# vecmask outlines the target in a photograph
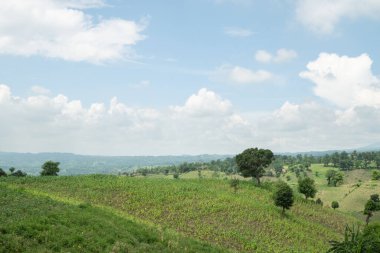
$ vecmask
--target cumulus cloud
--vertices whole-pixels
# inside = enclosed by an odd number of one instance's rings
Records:
[[[273,55],[265,50],[258,50],[255,55],[256,62],[257,61],[263,63],[268,63],[272,62],[279,63],[288,62],[294,59],[298,56],[297,52],[293,50],[281,48]]]
[[[380,141],[380,107],[373,105],[358,105],[340,108],[315,102],[310,102],[297,104],[287,101],[278,109],[257,114],[250,112],[238,112],[231,101],[206,88],[201,89],[184,100],[183,104],[171,106],[163,109],[131,107],[114,97],[108,103],[98,102],[85,107],[80,100],[72,100],[63,94],[55,95],[38,94],[27,97],[15,97],[8,85],[0,85],[0,117],[3,121],[0,125],[0,151],[33,152],[49,151],[54,152],[70,152],[86,154],[125,155],[199,154],[204,153],[236,154],[248,147],[256,146],[271,149],[278,152],[339,149],[340,148],[354,148]]]
[[[141,34],[147,24],[143,21],[139,22],[117,18],[103,19],[97,20],[85,12],[85,8],[100,7],[104,5],[103,1],[97,0],[66,1],[52,0],[33,0],[29,1],[15,0],[13,1],[0,1],[0,16],[2,17],[0,23],[0,54],[6,54],[26,56],[38,55],[53,58],[58,58],[70,61],[85,61],[93,63],[98,63],[106,61],[123,59],[132,57],[133,53],[131,47],[146,37]]]
[[[229,36],[232,37],[248,37],[252,35],[252,31],[251,30],[239,27],[225,27],[224,29],[224,33]]]
[[[253,127],[255,134],[255,143],[260,143],[274,150],[283,152],[294,151],[328,150],[337,149],[350,149],[365,146],[377,142],[380,138],[380,129],[377,127],[380,122],[380,109],[375,107],[361,106],[345,109],[335,109],[331,107],[313,102],[299,104],[295,104],[287,101],[278,109],[255,120]]]
[[[0,125],[0,150],[7,151],[30,152],[52,151],[91,154],[124,155],[190,154],[211,153],[232,153],[239,152],[242,146],[247,145],[247,137],[251,132],[248,122],[234,110],[231,102],[223,98],[216,93],[204,88],[192,95],[181,105],[173,106],[160,110],[152,108],[139,108],[131,107],[120,101],[115,97],[111,99],[109,103],[94,103],[86,107],[80,100],[72,100],[61,94],[55,96],[38,94],[23,98],[13,95],[8,85],[0,85],[0,117],[3,121]]]
[[[231,113],[232,104],[227,100],[222,99],[219,95],[212,91],[207,90],[206,88],[203,88],[198,91],[198,93],[190,96],[187,100],[184,106],[179,106],[173,107],[173,110],[178,113],[184,113],[197,116],[202,116],[223,115]]]
[[[341,107],[346,108],[358,106],[371,106],[380,107],[380,81],[372,72],[371,68],[372,64],[372,60],[366,53],[356,57],[342,56],[335,54],[321,53],[317,59],[307,64],[307,71],[301,72],[300,76],[311,81],[315,84],[314,91],[315,94]]]
[[[337,24],[344,18],[355,19],[362,17],[367,17],[377,19],[379,18],[378,14],[380,10],[380,2],[375,0],[364,0],[360,1],[352,0],[298,0],[296,8],[296,19],[309,29],[315,32],[323,34],[329,34],[333,32]]]
[[[261,83],[269,80],[273,78],[273,74],[271,72],[264,70],[253,70],[245,68],[240,66],[222,65],[215,70],[211,75],[212,79],[219,81],[234,83],[239,84],[250,84]]]

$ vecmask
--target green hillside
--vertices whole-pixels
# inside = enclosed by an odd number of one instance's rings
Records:
[[[117,252],[222,252],[224,251],[211,246],[179,235],[175,233],[144,224],[136,222],[116,214],[111,211],[85,204],[70,204],[43,196],[30,193],[21,189],[13,189],[1,184],[0,189],[0,252],[4,253],[19,252]]]
[[[311,172],[308,173],[308,176],[314,179],[318,190],[318,192],[315,198],[321,198],[325,207],[329,207],[332,201],[338,201],[340,206],[339,211],[351,213],[364,221],[365,217],[362,213],[366,202],[371,194],[380,194],[380,182],[371,180],[371,170],[357,169],[349,171],[344,171],[344,176],[343,183],[335,187],[328,186],[325,175],[327,171],[331,169],[338,170],[338,169],[331,167],[325,167],[320,164],[311,164]],[[285,182],[288,175],[292,179],[288,182],[295,190],[297,187],[297,178],[295,174],[291,172],[288,172],[281,177]],[[380,221],[380,215],[376,213],[372,220]]]
[[[37,201],[46,201],[64,206],[66,211],[76,214],[85,210],[90,219],[93,216],[111,226],[124,227],[131,223],[130,218],[141,224],[150,224],[156,228],[152,233],[153,241],[158,240],[157,245],[153,246],[167,250],[170,245],[178,245],[175,249],[186,248],[188,244],[210,251],[206,246],[181,240],[174,243],[168,243],[174,239],[170,238],[160,241],[159,231],[167,229],[176,231],[188,238],[194,238],[231,251],[250,252],[323,252],[329,248],[328,240],[341,239],[345,225],[358,222],[355,218],[317,205],[297,198],[294,206],[284,218],[278,208],[274,207],[270,187],[256,187],[250,182],[242,182],[236,195],[231,188],[227,180],[191,179],[170,180],[151,178],[139,178],[116,176],[93,175],[91,176],[59,177],[31,177],[16,179],[12,178],[2,179],[1,184],[3,189],[8,186],[7,192],[14,191],[9,189],[24,189],[16,192],[22,197]],[[92,207],[88,209],[77,208],[79,203],[90,203]],[[102,233],[98,234],[94,232],[94,241],[103,238]],[[45,207],[41,206],[41,213],[45,209],[49,210],[50,203],[46,203]],[[123,233],[116,232],[112,234],[123,237]],[[13,209],[23,205],[21,200]],[[134,232],[124,232],[130,236],[134,236]],[[118,241],[124,240],[114,240],[109,245],[113,245]],[[107,213],[103,221],[103,212]],[[58,216],[58,222],[63,216]]]

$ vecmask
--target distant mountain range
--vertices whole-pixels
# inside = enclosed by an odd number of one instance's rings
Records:
[[[0,152],[0,168],[7,169],[11,167],[22,170],[32,175],[38,175],[41,169],[41,165],[46,161],[50,160],[60,162],[60,175],[72,175],[97,173],[106,174],[116,174],[120,172],[126,172],[131,171],[140,167],[150,166],[173,165],[177,165],[186,162],[209,162],[213,160],[224,159],[235,155],[211,155],[207,154],[201,155],[160,156],[101,156],[79,155],[68,153],[24,153]],[[321,156],[344,150],[328,150],[326,151],[292,152],[275,153],[279,155],[291,155],[304,154],[316,156]],[[347,149],[343,151],[351,152],[355,150],[359,152],[376,151],[380,151],[380,143],[376,143],[356,149]]]
[[[323,156],[327,154],[331,154],[335,152],[340,152],[344,151],[348,152],[352,152],[356,150],[358,152],[359,152],[380,151],[380,143],[374,143],[369,145],[357,148],[345,149],[341,149],[321,151],[317,151],[297,152],[283,152],[277,153],[275,154],[282,155],[295,155],[300,154],[304,155],[304,154],[308,155],[319,156]]]
[[[23,170],[29,174],[36,175],[40,172],[42,163],[49,160],[60,162],[60,175],[71,175],[96,173],[107,174],[116,174],[120,172],[125,172],[133,170],[140,167],[148,166],[171,165],[177,165],[186,162],[207,162],[219,159],[224,159],[232,155],[198,155],[192,156],[188,155],[178,156],[97,156],[79,155],[68,153],[22,153],[0,152],[0,168],[7,169],[11,167]]]

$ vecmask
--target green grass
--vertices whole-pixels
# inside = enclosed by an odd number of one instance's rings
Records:
[[[227,180],[192,179],[167,180],[160,178],[138,178],[98,175],[89,176],[33,178],[9,179],[3,180],[0,184],[15,188],[20,188],[36,196],[49,196],[54,199],[68,203],[89,203],[95,208],[117,214],[121,217],[132,217],[163,228],[173,230],[187,237],[195,238],[232,251],[247,252],[325,252],[329,247],[328,240],[341,240],[345,225],[359,222],[355,218],[302,200],[297,198],[295,204],[285,217],[281,215],[281,210],[273,205],[272,192],[265,188],[256,187],[250,182],[241,182],[237,195],[233,192]]]
[[[321,164],[312,164],[311,168],[313,172],[308,172],[308,175],[315,180],[318,192],[315,198],[321,198],[324,203],[325,207],[330,207],[332,201],[338,201],[340,205],[339,209],[336,211],[350,213],[364,221],[365,217],[362,213],[365,204],[371,194],[380,194],[380,181],[371,181],[371,175],[372,171],[360,169],[344,172],[344,179],[343,183],[337,187],[332,187],[327,185],[327,181],[325,175],[327,170],[331,169],[338,170],[337,168],[325,167]],[[285,181],[286,175],[290,175],[292,179],[288,183],[292,185],[295,190],[297,187],[297,179],[294,173],[289,172],[281,178]],[[375,220],[380,221],[380,215],[376,214],[371,220]],[[360,187],[356,187],[358,183],[360,183]],[[318,177],[314,174],[318,172]]]
[[[0,252],[8,253],[15,252],[223,252],[214,247],[174,234],[169,231],[165,231],[121,217],[109,211],[100,208],[94,207],[87,203],[75,204],[69,204],[44,196],[32,194],[22,189],[12,189],[0,184]]]

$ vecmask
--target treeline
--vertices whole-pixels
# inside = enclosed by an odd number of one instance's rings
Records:
[[[14,176],[17,177],[23,177],[27,176],[27,173],[24,172],[20,170],[16,170],[16,168],[12,167],[10,168],[9,169],[9,173],[8,173],[1,168],[0,169],[0,177]]]
[[[274,160],[267,169],[265,175],[268,176],[279,176],[286,171],[283,171],[286,165],[290,171],[294,172],[298,175],[310,170],[311,164],[322,164],[326,167],[334,167],[344,171],[355,169],[380,169],[380,151],[372,152],[360,152],[354,151],[350,153],[343,151],[341,152],[336,152],[322,156],[314,156],[309,154],[287,155],[276,155]],[[142,167],[132,172],[125,172],[122,174],[134,176],[132,175],[165,174],[165,175],[172,174],[181,174],[193,171],[209,170],[212,171],[223,172],[228,175],[237,173],[237,167],[235,157],[230,158],[214,160],[210,162],[185,162],[178,165],[158,166],[152,166]],[[380,177],[380,173],[375,175],[379,177]]]
[[[237,174],[237,167],[236,163],[235,158],[227,158],[223,160],[219,159],[217,160],[213,160],[210,162],[190,162],[192,163],[185,162],[178,165],[161,166],[157,166],[143,167],[138,169],[133,172],[128,173],[128,172],[123,173],[123,174],[132,176],[136,174],[145,176],[149,174],[162,174],[166,175],[171,174],[175,175],[189,172],[194,171],[208,170],[212,171],[223,172],[227,174]]]
[[[322,163],[327,167],[328,166],[339,168],[342,170],[363,169],[380,169],[380,151],[374,152],[360,152],[354,151],[351,153],[344,152],[336,152],[330,155],[326,154],[322,159]]]

